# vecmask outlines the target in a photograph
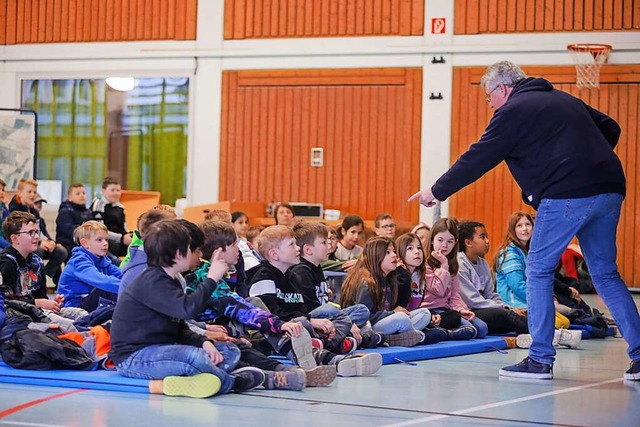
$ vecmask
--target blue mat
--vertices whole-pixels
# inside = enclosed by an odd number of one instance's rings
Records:
[[[149,393],[148,387],[149,380],[129,378],[121,376],[117,372],[100,370],[96,371],[58,370],[51,371],[29,370],[14,369],[0,361],[0,383],[8,383],[60,387],[129,392],[142,393]]]
[[[507,344],[503,337],[490,336],[483,339],[476,339],[464,341],[449,341],[441,342],[436,344],[422,345],[411,347],[382,347],[374,349],[362,350],[357,352],[371,353],[376,352],[381,354],[383,358],[383,364],[390,364],[455,356],[499,350],[503,350],[507,348]]]
[[[0,383],[7,383],[86,389],[142,393],[148,393],[149,380],[137,379],[124,377],[113,371],[100,370],[96,371],[59,370],[51,371],[27,370],[14,369],[0,361]],[[357,352],[377,352],[383,355],[383,364],[389,364],[454,356],[506,349],[506,341],[501,337],[489,337],[480,340],[454,341],[411,347],[385,347],[360,351]],[[283,358],[275,357],[283,363],[292,363]]]
[[[590,339],[594,337],[594,335],[591,331],[591,326],[587,325],[577,325],[571,324],[568,329],[573,330],[581,330],[582,332],[582,339]],[[612,326],[609,326],[607,330],[606,336],[615,336],[616,334],[616,328]]]

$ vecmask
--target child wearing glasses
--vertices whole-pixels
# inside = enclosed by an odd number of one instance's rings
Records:
[[[396,229],[396,225],[393,218],[391,214],[387,213],[381,213],[375,218],[374,223],[374,227],[373,232],[379,237],[385,237],[395,241]]]

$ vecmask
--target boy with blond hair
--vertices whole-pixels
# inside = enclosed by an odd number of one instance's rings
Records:
[[[37,250],[37,255],[41,258],[49,261],[45,267],[45,274],[53,279],[54,283],[58,283],[61,272],[61,266],[67,258],[68,254],[65,248],[52,239],[46,228],[46,222],[41,218],[39,210],[35,207],[35,203],[37,195],[37,180],[24,178],[19,181],[16,194],[12,199],[9,205],[9,212],[18,211],[27,212],[35,216],[38,225],[41,232],[39,244]]]
[[[64,307],[79,307],[91,312],[97,308],[100,298],[116,301],[122,274],[121,270],[114,266],[108,256],[108,231],[106,226],[99,222],[91,220],[77,227],[74,233],[74,239],[79,246],[72,249],[72,255],[60,279],[59,291],[65,298]]]
[[[354,355],[346,356],[356,348],[353,338],[345,339],[352,325],[349,319],[345,322],[335,323],[328,319],[313,318],[306,311],[304,295],[294,287],[287,273],[289,269],[300,262],[300,250],[291,227],[277,225],[266,228],[260,235],[258,241],[258,250],[264,259],[259,266],[251,270],[249,279],[250,287],[249,292],[250,296],[260,298],[270,311],[281,319],[301,321],[310,333],[324,338],[323,346],[325,342],[331,345],[332,349],[346,354],[336,354],[321,348],[316,350],[312,357],[306,361],[297,360],[302,368],[311,368],[317,363],[328,365],[335,365],[339,376],[371,375],[380,368],[382,361],[380,354]]]

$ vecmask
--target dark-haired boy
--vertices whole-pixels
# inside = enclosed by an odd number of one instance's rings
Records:
[[[256,368],[244,368],[234,371],[241,353],[235,345],[226,343],[213,343],[206,338],[191,331],[184,322],[193,318],[204,309],[217,283],[226,272],[228,267],[217,252],[211,257],[211,265],[207,277],[193,293],[186,295],[178,278],[179,273],[188,269],[191,261],[190,241],[188,229],[177,221],[165,220],[154,224],[146,237],[146,252],[149,266],[120,296],[114,312],[111,330],[111,354],[119,373],[125,376],[140,377],[164,381],[160,387],[150,389],[157,392],[168,392],[163,386],[173,385],[173,394],[197,397],[207,397],[218,393],[227,393],[233,390],[241,392],[261,385],[265,379],[264,373]],[[188,378],[203,373],[212,374],[201,378],[196,395],[192,386],[193,378]]]
[[[104,223],[109,231],[109,252],[117,257],[126,255],[128,245],[131,243],[131,234],[126,226],[125,207],[120,203],[121,193],[121,186],[118,181],[111,177],[107,177],[103,180],[101,195],[92,201],[90,208],[93,215],[93,219]]]
[[[79,183],[75,183],[70,185],[67,192],[67,199],[61,203],[56,220],[56,239],[68,252],[68,256],[71,256],[72,249],[80,244],[74,242],[74,230],[79,226],[85,222],[93,219],[92,213],[86,206],[86,192],[83,184]]]

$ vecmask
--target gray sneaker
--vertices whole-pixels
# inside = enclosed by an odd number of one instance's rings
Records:
[[[338,362],[336,367],[338,375],[343,377],[364,376],[374,375],[380,368],[383,362],[381,354],[377,353],[360,353],[347,356]]]
[[[265,389],[275,389],[301,391],[305,388],[306,378],[305,371],[298,368],[285,371],[264,371],[265,375],[265,380],[263,384]]]
[[[307,330],[303,329],[301,334],[297,337],[291,337],[291,343],[293,352],[296,360],[295,361],[302,369],[311,369],[318,366],[313,354],[313,349],[311,341],[311,337]]]

